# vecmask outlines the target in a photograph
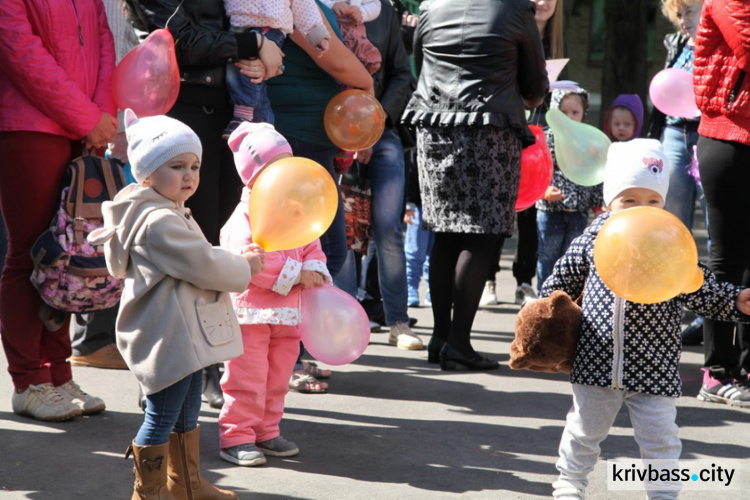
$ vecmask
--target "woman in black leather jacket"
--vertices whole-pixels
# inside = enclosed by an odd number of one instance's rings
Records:
[[[428,362],[439,362],[443,370],[455,369],[457,363],[471,370],[498,369],[498,363],[476,353],[470,342],[470,334],[496,239],[511,234],[520,172],[521,149],[535,142],[524,117],[524,107],[533,108],[542,102],[548,88],[544,54],[538,29],[534,19],[535,4],[526,0],[435,0],[422,3],[414,48],[419,78],[418,87],[406,109],[404,121],[417,127],[418,166],[423,205],[423,226],[436,233],[430,268],[430,288],[435,327],[428,349]]]

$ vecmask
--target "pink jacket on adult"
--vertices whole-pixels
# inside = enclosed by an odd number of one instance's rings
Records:
[[[253,276],[247,290],[238,294],[230,294],[240,324],[270,324],[294,326],[301,322],[301,286],[298,279],[302,270],[316,271],[324,275],[327,283],[332,281],[326,266],[326,259],[318,239],[304,246],[290,250],[267,252],[265,256],[265,266],[263,271]],[[231,251],[238,251],[253,242],[251,234],[248,211],[249,190],[244,187],[240,202],[220,233],[221,246]]]
[[[100,0],[1,0],[0,6],[0,131],[36,131],[63,136],[75,140],[84,138],[97,124],[103,112],[115,115],[116,107],[112,96],[111,83],[115,65],[115,52],[113,38],[108,26],[104,6]]]
[[[693,71],[696,101],[702,113],[698,132],[706,137],[750,145],[750,69],[750,8],[746,0],[704,0],[701,19],[696,38],[694,65]]]

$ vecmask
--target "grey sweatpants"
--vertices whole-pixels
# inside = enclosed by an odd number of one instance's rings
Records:
[[[568,414],[559,449],[559,458],[556,465],[560,473],[557,484],[566,484],[583,489],[588,485],[587,475],[593,470],[600,455],[600,444],[607,436],[617,414],[623,403],[627,405],[636,441],[640,449],[641,459],[669,459],[678,460],[681,452],[681,444],[676,423],[676,407],[675,398],[573,383],[573,405]],[[655,499],[677,498],[678,491],[666,492],[648,491],[648,498]]]

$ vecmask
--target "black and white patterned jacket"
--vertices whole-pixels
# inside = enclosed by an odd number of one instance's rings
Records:
[[[593,255],[595,239],[602,226],[611,214],[605,213],[595,219],[582,235],[574,240],[564,256],[560,258],[542,288],[542,295],[547,296],[555,290],[562,290],[575,299],[583,292],[581,334],[570,378],[572,383],[598,386],[663,396],[677,397],[682,393],[678,367],[681,349],[680,324],[683,307],[711,319],[724,321],[747,320],[746,316],[740,314],[736,308],[737,297],[742,288],[723,282],[718,282],[708,268],[700,264],[704,277],[704,285],[692,294],[682,294],[668,301],[655,304],[633,303],[615,295],[602,281],[594,265]]]

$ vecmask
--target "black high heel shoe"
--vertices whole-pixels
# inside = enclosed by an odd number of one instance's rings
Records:
[[[465,356],[454,349],[446,343],[440,351],[439,360],[441,370],[446,371],[456,370],[458,364],[471,371],[486,371],[499,369],[499,363],[495,361],[477,354],[470,358]]]
[[[427,347],[428,355],[427,363],[434,364],[438,364],[440,361],[440,352],[445,342],[435,337],[431,337]]]

